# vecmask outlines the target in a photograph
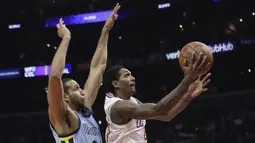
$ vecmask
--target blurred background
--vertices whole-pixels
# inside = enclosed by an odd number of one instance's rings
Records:
[[[66,77],[74,78],[83,86],[88,74],[90,60],[96,48],[102,27],[115,3],[120,2],[122,7],[119,13],[119,18],[111,32],[109,43],[109,65],[120,64],[130,69],[136,78],[138,94],[137,98],[144,102],[157,102],[178,85],[184,75],[178,64],[179,50],[187,43],[193,41],[200,41],[207,44],[214,53],[215,60],[212,70],[212,81],[209,86],[209,91],[195,99],[186,109],[170,122],[148,121],[146,126],[148,139],[148,143],[255,143],[255,83],[255,53],[255,2],[251,0],[236,1],[226,0],[141,0],[137,1],[131,0],[37,0],[2,0],[0,7],[1,14],[0,25],[0,39],[1,43],[0,62],[0,143],[55,143],[49,128],[49,122],[47,112],[47,102],[45,90],[47,86],[48,74],[51,61],[61,40],[57,35],[55,25],[61,16],[72,33],[72,39],[68,53],[66,67],[64,72]],[[94,115],[100,125],[103,137],[106,125],[104,110],[103,109],[105,90],[102,86],[94,107]]]

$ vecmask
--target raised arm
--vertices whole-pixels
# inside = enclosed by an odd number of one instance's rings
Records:
[[[163,116],[167,115],[170,110],[172,110],[182,97],[184,97],[186,92],[187,92],[190,85],[198,76],[200,74],[201,68],[205,68],[205,66],[209,66],[210,63],[207,64],[205,61],[206,61],[206,57],[202,58],[202,54],[200,54],[198,58],[195,61],[194,55],[192,55],[191,63],[187,69],[185,71],[185,76],[181,83],[171,92],[168,94],[156,104],[135,104],[129,101],[119,101],[113,105],[111,109],[111,113],[113,113],[119,117],[129,119],[127,118],[142,119],[150,119],[159,116]]]
[[[90,72],[87,80],[84,87],[84,90],[86,94],[85,105],[87,108],[91,108],[93,105],[97,95],[99,89],[101,85],[102,81],[103,74],[105,70],[107,62],[107,46],[108,42],[109,32],[113,26],[114,25],[114,21],[117,17],[117,11],[119,10],[120,6],[118,3],[113,10],[111,14],[105,24],[102,30],[100,38],[95,52],[92,59],[90,67]]]
[[[66,55],[71,37],[71,35],[69,31],[65,26],[61,18],[60,21],[58,25],[57,26],[58,30],[58,34],[62,39],[61,43],[54,57],[51,65],[51,69],[50,71],[48,85],[47,96],[49,107],[49,116],[50,122],[55,126],[53,127],[60,125],[58,124],[62,124],[65,118],[66,111],[67,109],[66,105],[64,101],[64,93],[61,80],[65,64],[66,59]]]

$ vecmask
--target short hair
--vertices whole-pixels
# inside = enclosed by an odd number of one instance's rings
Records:
[[[107,69],[104,76],[103,85],[104,85],[106,90],[107,90],[107,92],[115,93],[115,90],[113,84],[112,86],[112,81],[117,80],[119,79],[120,75],[119,71],[123,68],[125,67],[121,65],[116,65],[114,66],[113,66]]]
[[[63,78],[62,81],[64,92],[64,93],[68,94],[68,91],[70,87],[67,86],[67,82],[72,81],[70,80],[74,80],[70,78]]]

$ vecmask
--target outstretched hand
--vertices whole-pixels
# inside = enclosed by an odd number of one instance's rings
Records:
[[[62,38],[66,36],[69,36],[70,38],[71,34],[70,31],[66,28],[66,24],[65,26],[63,19],[62,21],[62,17],[59,21],[59,22],[56,26],[58,30],[57,32],[59,37]]]
[[[185,76],[188,80],[188,81],[192,82],[196,79],[197,79],[198,76],[201,76],[201,71],[203,71],[203,69],[209,67],[211,63],[208,63],[207,61],[207,57],[202,54],[204,53],[200,53],[196,59],[195,57],[195,53],[192,53],[191,58],[190,60],[189,58],[189,63],[187,63],[187,59],[186,58],[184,62],[186,66],[184,69]]]
[[[104,29],[102,30],[109,31],[110,31],[114,24],[114,22],[117,18],[118,17],[117,13],[121,6],[120,7],[119,3],[117,3],[112,12],[108,18],[104,26]]]
[[[191,84],[190,85],[188,91],[190,94],[192,98],[194,98],[198,96],[202,93],[208,90],[209,89],[205,87],[210,83],[210,79],[209,78],[211,75],[211,73],[208,73],[201,81],[201,76],[199,76],[197,80],[196,80]]]

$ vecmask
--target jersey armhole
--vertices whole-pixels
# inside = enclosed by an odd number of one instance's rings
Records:
[[[84,107],[81,111],[83,117],[88,118],[91,116],[93,116],[93,113],[92,109],[90,109],[86,107]],[[76,112],[75,112],[77,116],[78,116]]]
[[[56,130],[50,121],[49,122],[50,126],[53,130],[58,136],[60,138],[66,138],[72,136],[78,132],[80,128],[81,124],[81,121],[78,115],[77,114],[76,112],[75,114],[78,118],[78,128],[71,132],[72,133],[64,134],[58,134]]]
[[[114,123],[112,122],[111,113],[111,109],[112,107],[116,102],[115,103],[109,106],[105,111],[110,120],[111,123]],[[118,102],[118,101],[117,100],[117,102]]]

